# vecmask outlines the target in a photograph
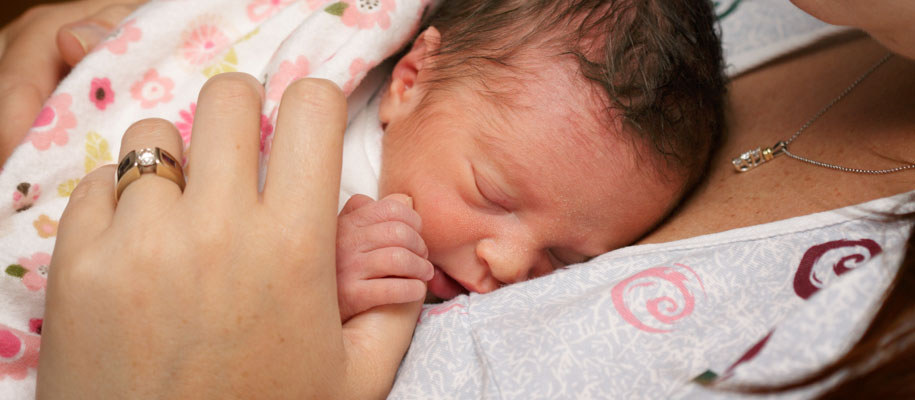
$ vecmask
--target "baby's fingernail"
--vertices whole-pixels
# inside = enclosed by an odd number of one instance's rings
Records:
[[[435,274],[435,271],[434,266],[431,262],[427,262],[429,267],[425,279],[422,280],[426,282],[427,282],[433,279]]]
[[[96,24],[90,23],[85,23],[66,28],[80,44],[85,52],[88,53],[91,49],[105,38],[109,34],[108,30]]]
[[[387,197],[403,203],[407,205],[411,208],[413,208],[413,198],[405,194],[397,193],[396,194],[392,194],[388,196]]]

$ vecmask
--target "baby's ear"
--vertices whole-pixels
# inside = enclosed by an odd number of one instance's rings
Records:
[[[397,62],[392,72],[391,83],[382,101],[379,112],[381,122],[386,124],[403,113],[410,113],[413,99],[417,98],[422,89],[418,84],[427,72],[431,55],[438,50],[440,43],[440,34],[435,27],[429,27],[417,37],[410,51]]]

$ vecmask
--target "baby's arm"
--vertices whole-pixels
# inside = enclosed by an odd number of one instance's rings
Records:
[[[432,264],[427,260],[428,250],[420,236],[421,226],[420,216],[412,208],[412,199],[405,195],[395,194],[376,201],[366,196],[356,195],[349,199],[338,217],[336,252],[338,299],[341,317],[344,322],[353,316],[376,306],[412,302],[424,298],[426,291],[425,282],[431,279],[434,273]]]

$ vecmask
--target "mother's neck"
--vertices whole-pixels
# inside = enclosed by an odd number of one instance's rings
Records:
[[[746,173],[736,174],[729,160],[744,151],[761,146],[770,146],[789,137],[819,110],[833,99],[888,51],[869,38],[859,36],[827,47],[794,55],[742,75],[732,81],[728,116],[729,130],[726,140],[713,158],[708,177],[684,203],[676,213],[653,233],[644,238],[642,242],[661,242],[779,220],[850,205],[915,189],[915,170],[882,176],[861,175],[825,169],[782,156]],[[814,159],[864,169],[881,169],[915,161],[915,62],[895,56],[860,85],[848,96],[810,126],[791,146],[792,152]]]

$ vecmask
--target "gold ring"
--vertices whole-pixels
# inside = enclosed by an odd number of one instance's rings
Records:
[[[145,173],[153,173],[159,176],[170,180],[177,184],[183,193],[186,182],[182,167],[178,161],[169,153],[162,149],[157,147],[131,151],[119,162],[116,175],[117,189],[115,198],[119,200],[122,193],[127,186],[138,179]]]

